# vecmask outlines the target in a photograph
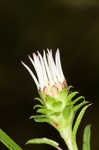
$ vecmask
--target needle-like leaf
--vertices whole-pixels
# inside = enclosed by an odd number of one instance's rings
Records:
[[[75,122],[73,129],[73,134],[75,138],[76,136],[76,134],[81,121],[85,112],[88,107],[88,105],[84,106],[86,107],[83,107],[78,116]]]
[[[90,143],[91,129],[91,125],[87,125],[84,130],[83,139],[83,146],[82,150],[90,150]]]
[[[1,142],[10,150],[22,150],[22,148],[13,141],[1,128],[0,130],[0,142]]]
[[[47,138],[37,138],[33,139],[31,139],[25,143],[28,144],[46,144],[50,145],[54,147],[58,150],[62,150],[59,146],[59,144],[57,142]]]

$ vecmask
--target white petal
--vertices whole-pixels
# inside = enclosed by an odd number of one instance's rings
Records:
[[[35,70],[38,78],[39,80],[38,72],[37,74],[37,69],[35,65],[35,63],[32,58],[28,55],[28,57],[34,67]]]
[[[54,83],[52,79],[51,75],[48,64],[45,53],[45,51],[43,51],[43,58],[46,70],[48,76],[49,82],[51,85],[54,85]]]
[[[48,84],[48,77],[47,76],[45,67],[43,59],[40,53],[39,52],[38,50],[38,55],[40,59],[42,68],[43,76],[45,85],[47,86]]]
[[[49,65],[51,71],[52,77],[55,83],[57,83],[57,79],[56,76],[57,76],[56,72],[56,68],[52,54],[52,50],[49,51],[48,49],[48,54],[47,54]]]
[[[44,82],[42,68],[41,63],[38,56],[37,57],[35,53],[33,53],[34,63],[34,67],[36,71],[39,81],[41,89],[43,89],[44,85]]]
[[[42,84],[40,80],[40,75],[38,71],[38,66],[36,62],[36,65],[35,62],[36,60],[37,63],[37,58],[37,57],[34,53],[35,57],[34,55],[35,58],[35,61],[29,56],[28,57],[34,67],[35,70],[39,81],[40,87],[41,89],[42,85]],[[40,67],[39,66],[39,68],[40,68]]]
[[[21,60],[21,64],[27,69],[34,81],[39,91],[39,84],[35,76],[30,68],[22,61]]]
[[[58,50],[57,48],[57,54],[58,66],[57,66],[60,72],[61,78],[62,83],[65,79],[64,76],[62,69],[60,58],[59,48]]]
[[[58,65],[59,67],[58,58],[57,52],[56,50],[55,60],[57,73],[57,77],[59,82],[61,82],[61,78],[60,71]]]
[[[53,61],[53,57],[51,57],[51,50],[49,53],[49,50],[47,55],[48,63],[51,74],[52,79],[55,84],[57,81],[54,67]]]

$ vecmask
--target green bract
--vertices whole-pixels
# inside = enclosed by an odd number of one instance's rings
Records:
[[[71,92],[70,90],[70,86],[69,88],[65,88],[56,95],[54,96],[56,97],[47,96],[44,92],[40,92],[40,99],[38,99],[41,104],[42,105],[39,105],[33,106],[37,108],[37,115],[33,116],[30,117],[35,119],[34,120],[37,122],[46,122],[50,124],[57,129],[57,130],[60,134],[62,138],[63,138],[67,145],[70,150],[76,150],[78,149],[76,143],[76,136],[78,128],[80,124],[82,118],[85,112],[89,105],[87,101],[84,100],[86,99],[82,96],[77,97],[78,92],[77,91]],[[80,109],[81,107],[81,110],[78,115],[78,116],[75,121],[75,124],[74,121],[76,112]]]

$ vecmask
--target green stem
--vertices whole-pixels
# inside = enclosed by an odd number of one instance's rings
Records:
[[[68,141],[66,138],[65,142],[69,150],[78,150],[76,142],[71,138],[69,139],[68,137]]]
[[[64,140],[69,150],[78,150],[77,143],[76,145],[76,140],[72,133],[72,131],[69,127],[68,129],[65,128],[60,131],[61,136]]]

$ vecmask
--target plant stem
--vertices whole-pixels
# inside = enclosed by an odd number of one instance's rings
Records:
[[[69,150],[78,150],[76,142],[72,139],[71,138],[67,140],[65,140],[65,142]]]
[[[78,150],[77,143],[76,145],[76,140],[73,135],[72,132],[72,131],[69,127],[68,129],[64,128],[63,128],[60,133],[62,138],[63,138],[69,150]]]

